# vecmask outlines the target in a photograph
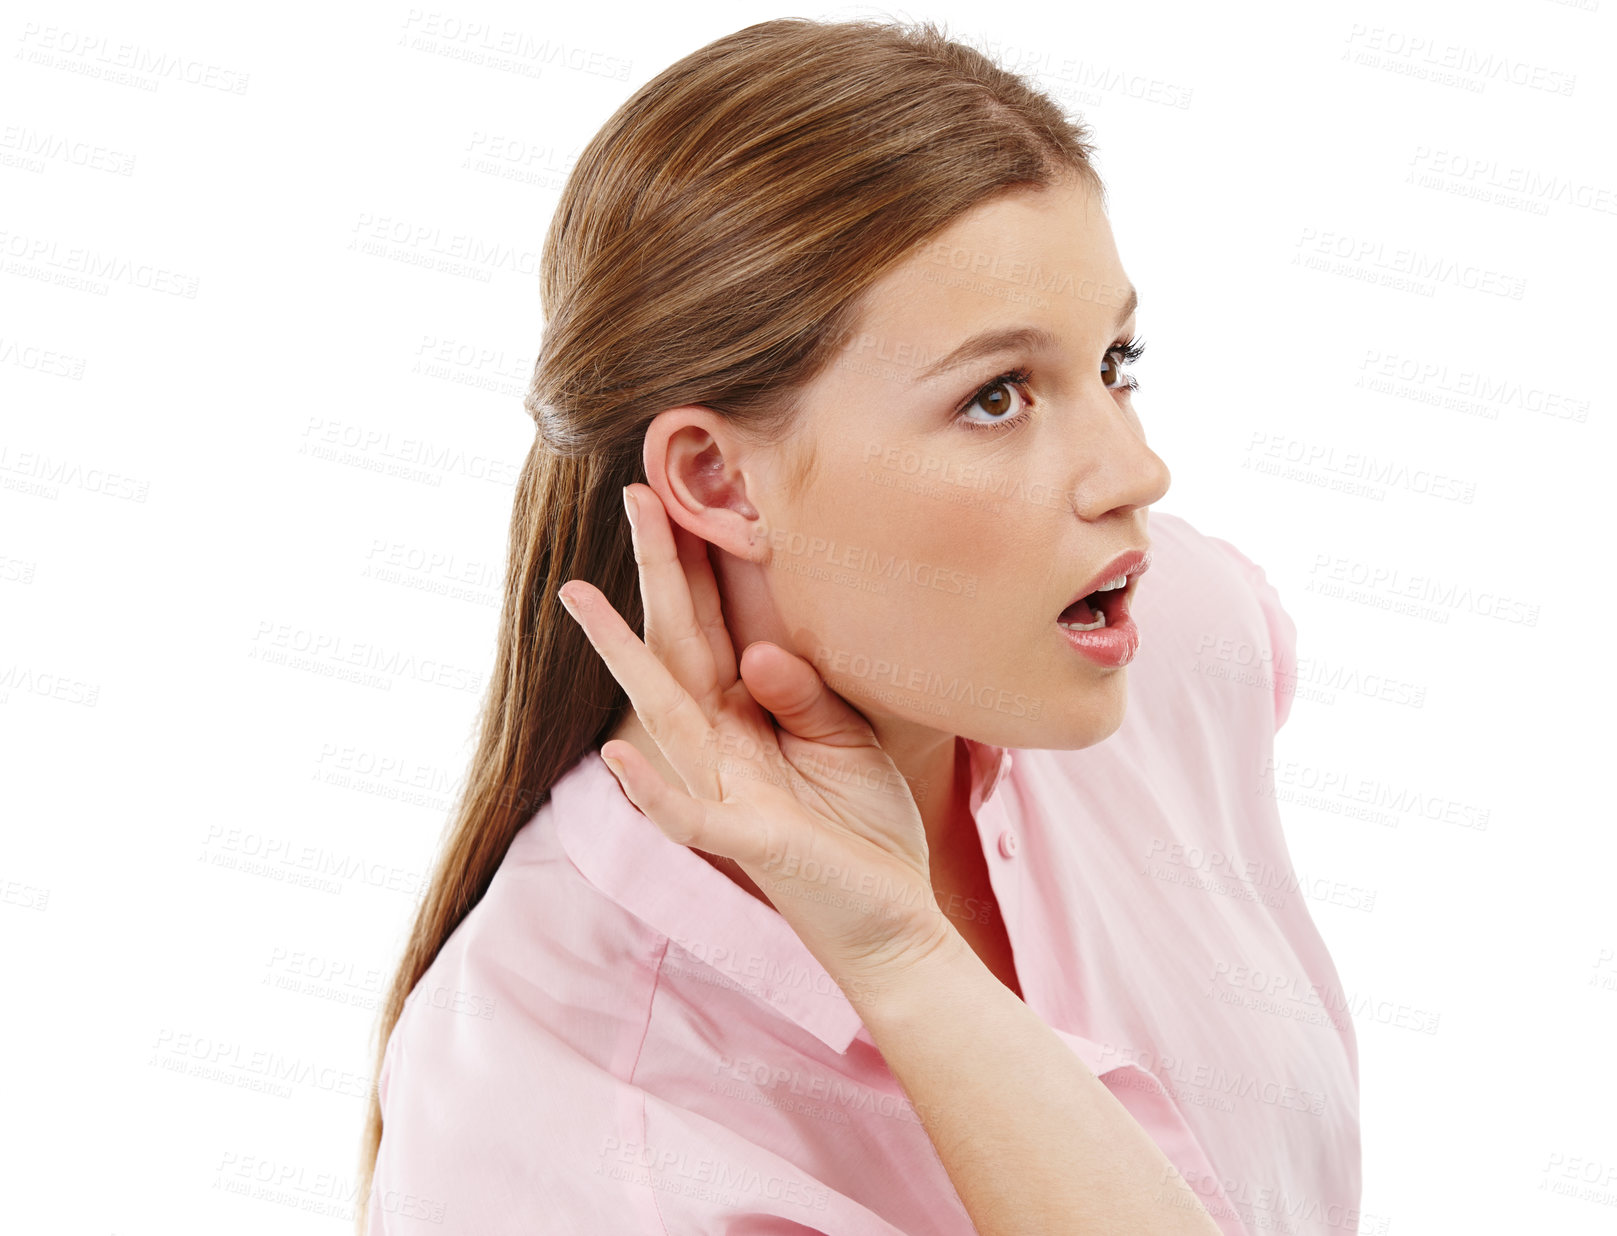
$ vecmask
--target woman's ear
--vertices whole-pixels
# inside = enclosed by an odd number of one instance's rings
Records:
[[[663,501],[670,520],[735,557],[757,562],[767,556],[767,523],[749,494],[749,463],[761,462],[756,453],[724,418],[699,405],[685,405],[660,412],[647,428],[643,452],[643,464],[647,481]]]

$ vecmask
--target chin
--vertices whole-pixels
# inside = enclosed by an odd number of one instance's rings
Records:
[[[1074,690],[1057,701],[1059,708],[1051,706],[1053,702],[1046,694],[1038,719],[1025,718],[996,726],[967,726],[963,717],[961,731],[981,741],[1014,749],[1075,750],[1095,745],[1107,739],[1120,728],[1125,718],[1128,699],[1124,674],[1120,671],[1086,689]]]
[[[1126,715],[1128,697],[1124,672],[1118,671],[1108,676],[1104,683],[1097,684],[1080,699],[1072,701],[1062,720],[1059,733],[1051,732],[1049,741],[1032,743],[1023,745],[1071,750],[1091,746],[1103,741],[1121,728]]]

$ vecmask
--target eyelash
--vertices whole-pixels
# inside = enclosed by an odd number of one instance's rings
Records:
[[[1031,409],[1025,408],[1014,417],[1003,420],[986,422],[966,419],[964,415],[986,392],[1002,384],[1010,384],[1022,388],[1031,380],[1031,374],[1027,369],[1019,367],[998,375],[977,389],[956,411],[956,419],[973,429],[996,431],[1019,425],[1031,417]],[[1144,353],[1145,342],[1136,335],[1126,341],[1116,343],[1107,351],[1107,356],[1118,355],[1125,366],[1137,362]],[[1126,374],[1124,382],[1108,389],[1133,391],[1139,389],[1139,381],[1131,374]],[[1024,400],[1029,400],[1025,391],[1021,391]]]

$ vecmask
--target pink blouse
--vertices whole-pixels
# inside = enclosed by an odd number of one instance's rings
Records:
[[[973,1227],[921,1123],[849,1001],[782,918],[639,814],[594,749],[575,762],[516,838],[491,885],[413,991],[389,1040],[378,1084],[385,1122],[371,1198],[370,1236],[430,1233],[476,1236],[973,1236]],[[1128,672],[1130,703],[1121,729],[1085,750],[1006,750],[968,740],[975,819],[1026,1001],[1145,1128],[1226,1233],[1343,1235],[1359,1230],[1360,1170],[1356,1042],[1336,972],[1295,879],[1274,798],[1272,748],[1295,687],[1295,628],[1261,570],[1232,546],[1168,514],[1152,512],[1153,563],[1132,606],[1143,643]]]

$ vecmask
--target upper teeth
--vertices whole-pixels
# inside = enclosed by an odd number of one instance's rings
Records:
[[[1099,586],[1093,591],[1106,591],[1118,589],[1125,587],[1127,582],[1127,576],[1124,574]]]

